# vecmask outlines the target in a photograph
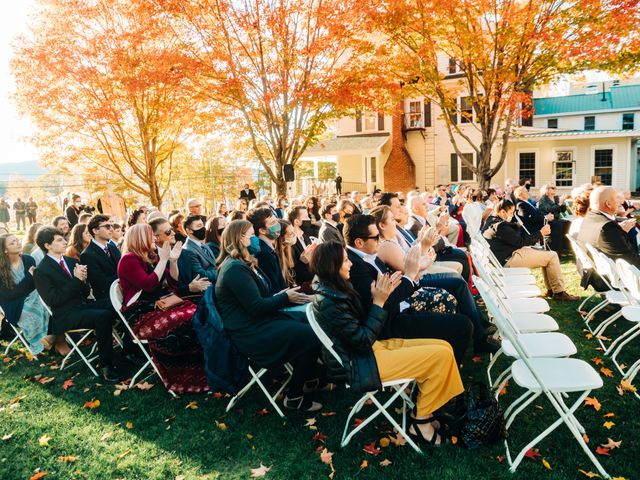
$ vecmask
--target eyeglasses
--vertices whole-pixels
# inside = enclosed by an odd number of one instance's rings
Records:
[[[367,240],[372,239],[376,241],[379,241],[380,236],[379,234],[374,236],[365,237],[364,240]]]
[[[174,233],[174,230],[171,228],[163,232],[166,236],[168,236]]]
[[[99,228],[105,228],[109,230],[113,230],[114,228],[115,227],[111,224],[102,224],[104,225],[99,225],[98,229]]]

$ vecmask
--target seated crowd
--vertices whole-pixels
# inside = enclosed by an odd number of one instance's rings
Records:
[[[191,321],[207,295],[212,296],[230,342],[243,357],[263,368],[292,365],[292,375],[283,402],[286,408],[313,412],[322,408],[311,392],[328,389],[331,382],[345,379],[356,392],[377,389],[382,382],[408,377],[417,378],[418,396],[408,431],[416,440],[441,443],[433,413],[464,390],[459,370],[470,350],[476,354],[497,352],[501,345],[478,306],[472,281],[474,267],[466,248],[471,237],[483,235],[501,265],[542,269],[547,295],[558,301],[577,300],[567,292],[559,265],[567,233],[615,258],[623,258],[640,267],[633,205],[611,188],[586,186],[568,197],[556,197],[554,185],[544,185],[536,202],[530,195],[529,183],[508,181],[505,190],[439,185],[434,192],[382,192],[292,199],[242,196],[231,212],[224,203],[207,218],[199,200],[190,198],[184,211],[162,212],[144,207],[131,211],[124,230],[107,215],[91,215],[67,208],[68,217],[56,217],[50,225],[33,224],[22,241],[8,233],[0,236],[0,303],[7,321],[21,329],[33,355],[52,349],[63,355],[70,351],[63,334],[74,329],[94,329],[101,376],[112,383],[125,378],[122,363],[142,364],[139,347],[119,323],[109,295],[112,283],[118,279],[123,299],[121,312],[137,338],[148,341],[149,351],[166,387],[177,392],[199,392],[208,390],[203,351]],[[345,368],[332,361],[306,319],[305,304],[311,303],[319,324],[333,342]],[[114,352],[113,329],[123,338],[121,353]]]

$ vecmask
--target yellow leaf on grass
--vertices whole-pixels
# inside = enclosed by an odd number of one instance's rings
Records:
[[[220,430],[225,431],[227,430],[227,425],[225,423],[219,422],[217,420],[215,421],[216,425]]]
[[[608,421],[603,423],[603,427],[608,428],[606,429],[611,429],[615,424],[615,423],[611,421]]]
[[[607,438],[608,442],[606,444],[602,444],[601,446],[610,450],[617,448],[619,448],[622,442],[622,440],[618,441],[615,441],[610,438]]]
[[[100,400],[96,399],[97,400],[89,401],[85,402],[85,403],[83,406],[83,408],[88,408],[92,410],[99,407],[101,403],[100,404]]]
[[[47,475],[48,475],[48,472],[44,471],[34,474],[32,477],[31,476],[29,480],[38,480],[42,478]]]
[[[595,357],[591,359],[596,365],[603,365],[604,363],[602,359],[598,357]]]
[[[584,401],[586,405],[591,406],[597,411],[601,410],[601,405],[599,401],[598,401],[596,397],[586,397]]]
[[[361,470],[367,468],[368,466],[368,462],[365,458],[365,460],[363,460],[359,467]]]
[[[586,471],[581,469],[578,469],[578,471],[589,478],[600,478],[600,475],[596,473],[590,471]]]
[[[587,434],[585,432],[582,436],[583,439],[585,443],[589,443],[589,438]]]
[[[133,423],[129,421],[130,422],[126,422],[126,425],[125,423],[127,429],[132,429],[133,427]]]
[[[607,413],[602,417],[606,418],[610,418],[615,416],[615,414],[611,412]]]
[[[193,410],[198,409],[198,402],[196,401],[190,401],[185,408],[186,409],[191,409]]]
[[[630,380],[626,379],[622,380],[619,385],[624,392],[630,392],[634,393],[637,392],[637,388],[632,384],[631,384]]]
[[[46,435],[41,436],[38,440],[39,445],[43,447],[45,446],[49,446],[49,441],[53,438],[49,436],[45,434]]]
[[[385,459],[378,463],[381,467],[385,467],[389,466],[392,462],[390,460],[386,459]]]
[[[545,468],[549,470],[553,469],[552,468],[548,461],[546,459],[542,459],[542,463]]]
[[[600,372],[605,376],[609,378],[613,377],[613,373],[611,369],[603,367],[601,369],[600,367]]]
[[[129,454],[130,454],[132,450],[130,449],[128,449],[117,456],[118,459],[122,459],[123,458]]]
[[[68,462],[71,463],[76,461],[81,457],[77,456],[59,456],[57,457],[58,461]]]
[[[390,440],[388,437],[384,437],[379,440],[379,445],[384,448],[385,448],[389,446],[391,441]]]

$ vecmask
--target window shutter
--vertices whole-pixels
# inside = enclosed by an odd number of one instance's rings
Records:
[[[385,127],[384,126],[384,112],[378,112],[378,131],[383,131]]]
[[[424,106],[424,126],[427,127],[431,127],[431,102],[429,101],[425,101]]]
[[[450,176],[451,182],[457,182],[458,180],[458,159],[456,154],[452,152],[450,159]]]
[[[361,111],[357,110],[356,113],[356,132],[362,132],[362,115]]]

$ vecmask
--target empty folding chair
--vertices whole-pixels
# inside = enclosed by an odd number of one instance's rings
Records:
[[[507,298],[511,298],[515,299],[537,297],[541,295],[541,290],[535,283],[531,284],[526,284],[514,282],[519,276],[502,277],[493,269],[484,262],[481,258],[477,261],[474,255],[474,265],[480,277],[498,286]]]
[[[99,376],[97,372],[92,364],[97,358],[96,352],[97,346],[96,342],[93,343],[89,351],[85,356],[80,347],[90,336],[95,331],[92,329],[74,329],[65,332],[64,334],[66,341],[71,347],[70,351],[64,356],[60,366],[60,370],[73,365],[80,362],[84,362],[85,364],[95,376]],[[41,297],[39,297],[42,304],[51,317],[52,313],[51,310]],[[72,357],[76,352],[80,359],[72,363],[67,363]],[[79,340],[75,340],[71,334],[76,334],[80,336]]]
[[[367,392],[358,400],[351,410],[347,419],[341,442],[341,446],[347,445],[353,436],[374,420],[378,415],[383,415],[406,440],[416,452],[421,452],[420,449],[406,432],[406,420],[407,410],[414,409],[414,403],[405,392],[415,384],[415,379],[405,378],[382,382],[382,390],[389,388],[395,391],[383,405],[376,396],[380,391]],[[333,343],[316,320],[313,310],[313,306],[310,302],[306,308],[307,319],[313,330],[327,351],[342,365],[341,359],[333,347]],[[349,431],[352,424],[352,419],[362,408],[366,403],[370,403],[377,409],[370,416]],[[398,423],[388,411],[397,399],[402,400],[402,426]]]
[[[576,267],[580,275],[582,272],[591,270],[595,271],[595,267],[589,256],[576,240],[574,237],[568,234],[567,237],[571,245],[576,261]],[[604,295],[609,289],[602,291],[597,291],[594,287],[594,292],[582,301],[580,305],[577,307],[577,311],[585,318],[591,316],[591,311],[587,312],[584,316],[583,311],[588,302],[599,295]],[[602,302],[599,302],[592,310],[599,307]],[[604,300],[604,301],[606,305],[606,300]]]
[[[37,356],[31,349],[28,342],[26,340],[23,335],[22,330],[18,325],[13,325],[6,319],[4,310],[0,306],[0,329],[4,320],[13,331],[15,335],[10,341],[5,349],[4,354],[7,355],[12,345],[18,341],[24,346],[32,357],[36,358]]]
[[[508,267],[502,266],[491,250],[487,240],[480,234],[473,238],[473,245],[477,245],[484,253],[492,265],[504,276],[517,275],[515,276],[526,275],[531,275],[531,269],[524,267]]]
[[[476,285],[489,309],[496,313],[495,319],[505,338],[511,341],[520,358],[512,364],[511,370],[514,382],[526,391],[505,410],[506,428],[510,428],[516,417],[541,396],[545,396],[558,415],[557,419],[542,432],[524,446],[515,457],[512,457],[507,438],[505,440],[506,455],[511,472],[515,472],[528,450],[536,445],[564,423],[580,446],[603,478],[611,478],[586,444],[583,437],[584,429],[574,415],[576,411],[593,389],[601,388],[603,384],[601,377],[587,362],[573,358],[536,358],[532,357],[494,301],[485,282],[477,278]],[[578,397],[570,406],[566,405],[563,396],[576,392]],[[509,438],[513,438],[512,431]]]

